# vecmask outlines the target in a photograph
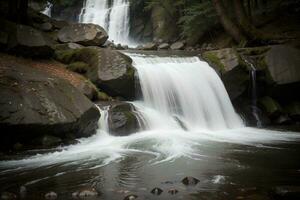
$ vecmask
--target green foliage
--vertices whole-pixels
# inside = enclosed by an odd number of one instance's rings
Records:
[[[74,62],[70,64],[67,67],[67,69],[78,73],[80,74],[84,74],[88,71],[89,65],[83,62]]]
[[[187,6],[184,10],[184,15],[180,17],[178,22],[182,29],[182,36],[189,39],[188,43],[194,43],[198,41],[205,33],[209,31],[218,24],[218,19],[211,1],[207,0],[205,1],[201,1],[196,3],[192,3]]]

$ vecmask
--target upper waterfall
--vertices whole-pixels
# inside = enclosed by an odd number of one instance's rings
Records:
[[[101,26],[108,32],[109,38],[112,42],[113,40],[115,44],[121,43],[120,44],[130,44],[129,35],[129,0],[85,0],[81,13],[79,17],[80,22],[85,23],[92,23],[97,24]]]
[[[199,129],[210,130],[222,130],[230,128],[236,128],[243,127],[243,123],[241,119],[235,112],[225,88],[219,77],[213,69],[205,62],[200,61],[198,57],[187,57],[183,58],[177,57],[146,57],[139,55],[130,55],[138,72],[140,82],[143,96],[142,104],[146,107],[152,108],[165,116],[171,116],[176,120],[178,120],[190,129],[199,130]],[[160,117],[161,122],[164,117]]]

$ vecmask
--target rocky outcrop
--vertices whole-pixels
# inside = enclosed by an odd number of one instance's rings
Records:
[[[1,149],[10,149],[14,144],[31,145],[36,141],[40,141],[48,143],[56,144],[60,142],[60,138],[63,142],[74,138],[91,136],[95,132],[100,114],[96,107],[77,89],[66,80],[49,73],[43,69],[36,67],[29,66],[27,62],[23,63],[16,62],[12,64],[7,64],[1,58],[0,67],[0,94],[1,98],[0,103],[0,109]],[[45,138],[41,140],[38,138]]]
[[[202,56],[220,75],[235,107],[245,117],[246,121],[251,123],[247,125],[253,125],[254,117],[252,112],[256,112],[263,124],[282,124],[291,123],[292,118],[294,124],[299,120],[292,116],[292,110],[296,110],[297,107],[286,109],[291,105],[296,105],[300,98],[300,93],[290,91],[298,91],[300,87],[299,67],[300,50],[286,45],[276,45],[274,46],[258,47],[252,48],[224,49],[204,52]],[[255,81],[257,101],[257,107],[254,108],[251,100],[253,87],[252,82]],[[256,80],[251,75],[255,69]]]
[[[183,50],[185,46],[186,45],[182,42],[176,42],[174,43],[170,46],[171,50]]]
[[[65,51],[58,51],[57,56],[60,61],[67,63],[82,62],[88,64],[88,66],[84,75],[93,82],[96,86],[109,95],[115,97],[119,96],[131,101],[135,96],[135,68],[131,65],[132,61],[129,57],[117,51],[113,51],[113,50],[94,47],[87,47],[81,49]]]
[[[300,81],[300,50],[290,46],[284,45],[278,45],[276,46],[272,46],[268,52],[267,52],[264,60],[273,80],[274,81],[278,84],[287,84],[291,83],[298,82]]]
[[[54,49],[53,47],[55,43],[49,36],[38,30],[32,27],[24,25],[17,24],[4,20],[0,20],[0,22],[2,25],[2,30],[1,43],[3,47],[6,51],[12,52],[23,56],[36,57],[48,57],[53,55]]]
[[[114,105],[111,105],[109,110],[108,113],[108,125],[110,134],[117,136],[126,136],[137,132],[143,128],[141,122],[142,121],[138,115],[138,114],[133,105],[129,103],[118,103]]]
[[[71,42],[74,43],[78,43],[87,46],[100,46],[104,44],[108,38],[108,36],[106,32],[103,28],[98,25],[92,24],[80,24],[76,23],[78,24],[72,24],[68,26],[61,29],[58,33],[58,38],[60,42],[67,43]]]

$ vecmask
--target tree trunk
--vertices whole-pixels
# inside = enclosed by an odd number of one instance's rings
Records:
[[[240,30],[238,26],[230,19],[225,10],[222,0],[212,0],[216,11],[220,19],[220,21],[224,28],[227,33],[238,43],[239,43],[246,40],[243,34]]]

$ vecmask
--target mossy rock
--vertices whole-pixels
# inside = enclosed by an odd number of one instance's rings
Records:
[[[300,102],[298,101],[294,101],[296,102],[293,102],[289,104],[285,107],[284,106],[284,111],[293,119],[299,121],[300,121]]]
[[[260,103],[259,104],[266,113],[272,118],[278,117],[282,111],[282,109],[279,103],[275,100],[268,96],[267,96],[260,98],[258,102]]]
[[[70,64],[67,67],[67,69],[80,74],[86,74],[89,68],[89,65],[83,62],[74,62]]]
[[[110,134],[117,136],[126,136],[137,132],[143,128],[142,126],[141,128],[139,121],[139,117],[136,113],[136,111],[133,105],[129,103],[119,103],[111,106],[108,113],[108,123]]]

